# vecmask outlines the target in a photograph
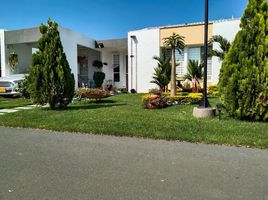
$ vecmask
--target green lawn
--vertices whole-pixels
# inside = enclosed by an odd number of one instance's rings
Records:
[[[11,108],[16,107],[23,106],[31,104],[30,100],[25,99],[21,98],[8,98],[0,97],[0,109]]]
[[[220,122],[217,117],[210,119],[196,119],[192,117],[192,112],[194,105],[176,105],[160,110],[146,110],[141,107],[141,94],[127,94],[125,95],[120,95],[108,98],[100,103],[92,102],[81,102],[72,104],[68,110],[58,110],[54,111],[47,109],[37,108],[33,110],[27,110],[0,116],[0,126],[23,127],[27,127],[45,129],[60,131],[65,131],[112,135],[123,136],[132,136],[171,140],[177,140],[193,142],[199,142],[220,144],[241,145],[262,148],[268,148],[268,123],[256,123],[239,121],[230,118],[225,114]],[[218,100],[217,98],[210,98],[210,102],[214,107]]]

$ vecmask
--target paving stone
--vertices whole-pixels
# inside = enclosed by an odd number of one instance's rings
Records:
[[[0,109],[0,113],[13,113],[18,111],[19,110],[11,109]]]
[[[26,106],[24,107],[16,107],[12,109],[19,110],[29,110],[35,108],[33,107]]]

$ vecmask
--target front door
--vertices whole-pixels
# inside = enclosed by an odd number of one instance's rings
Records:
[[[81,61],[78,65],[79,65],[79,76],[78,74],[79,87],[84,87],[88,86],[88,60],[86,59],[84,59],[82,63]]]

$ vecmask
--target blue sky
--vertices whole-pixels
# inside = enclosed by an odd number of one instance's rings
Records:
[[[57,21],[60,25],[74,30],[97,39],[104,39],[121,38],[126,37],[128,31],[147,27],[186,23],[204,21],[204,0],[115,0],[11,0],[1,0],[0,25],[0,29],[5,29],[10,30],[14,29],[34,27],[39,26],[41,22],[46,22],[47,18],[49,17]],[[231,18],[232,17],[241,17],[248,0],[210,0],[210,20]]]

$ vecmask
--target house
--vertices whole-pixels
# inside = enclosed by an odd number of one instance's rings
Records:
[[[180,64],[177,68],[177,72],[178,78],[182,78],[187,72],[187,62],[191,59],[200,61],[203,49],[204,41],[204,23],[196,23],[147,28],[141,30],[131,31],[127,34],[129,38],[97,41],[94,39],[83,35],[66,28],[59,27],[59,31],[64,51],[75,78],[76,87],[83,85],[93,86],[93,74],[96,69],[92,65],[93,60],[101,60],[104,64],[103,70],[106,75],[104,86],[111,83],[114,87],[121,88],[134,89],[138,92],[148,92],[149,89],[157,87],[155,84],[150,83],[157,63],[153,58],[155,56],[160,56],[160,52],[163,45],[163,38],[170,36],[173,33],[177,33],[185,37],[185,48],[182,54],[176,51],[176,61]],[[0,30],[0,62],[1,76],[6,76],[11,74],[26,73],[28,72],[31,61],[32,54],[37,50],[37,42],[41,35],[38,28],[29,28],[31,29],[14,30],[10,31]],[[214,35],[221,35],[231,41],[232,41],[239,30],[240,19],[229,19],[209,22],[209,39]],[[208,82],[215,85],[218,81],[221,62],[217,57],[211,57],[208,62]],[[15,71],[11,71],[7,63],[8,57],[10,51],[15,51],[18,55],[18,64]],[[212,48],[219,49],[218,45],[214,43]]]
[[[141,30],[131,31],[128,34],[129,70],[129,79],[128,77],[130,88],[134,89],[138,92],[148,92],[149,89],[156,88],[156,84],[150,83],[154,70],[157,65],[156,61],[152,59],[155,56],[160,56],[160,52],[163,45],[163,38],[169,37],[173,32],[185,37],[185,48],[181,55],[177,50],[176,55],[176,60],[179,65],[177,68],[177,73],[178,79],[182,78],[187,72],[187,65],[189,60],[199,60],[200,62],[204,44],[204,22],[196,23],[176,25],[151,28],[146,28]],[[215,35],[220,35],[231,41],[233,41],[237,32],[239,31],[240,19],[230,19],[228,20],[210,21],[208,33],[210,38]],[[220,70],[221,62],[217,57],[208,58],[208,84],[217,84]],[[219,49],[219,45],[216,43],[213,44],[213,49]]]
[[[106,75],[105,83],[113,83],[114,86],[120,88],[127,88],[126,82],[127,78],[126,76],[128,61],[127,54],[127,39],[120,39],[97,41],[94,39],[83,35],[66,28],[58,27],[64,51],[75,78],[75,83],[76,87],[83,85],[93,86],[93,74],[96,69],[92,64],[94,60],[100,60],[105,62],[103,69]],[[41,35],[39,28],[29,28],[31,29],[14,30],[10,31],[0,30],[0,46],[1,50],[0,52],[1,60],[0,64],[1,68],[1,76],[7,76],[11,74],[15,74],[28,73],[31,63],[32,55],[37,49],[37,43]],[[8,65],[8,56],[10,51],[14,51],[18,56],[18,64],[13,72]]]

